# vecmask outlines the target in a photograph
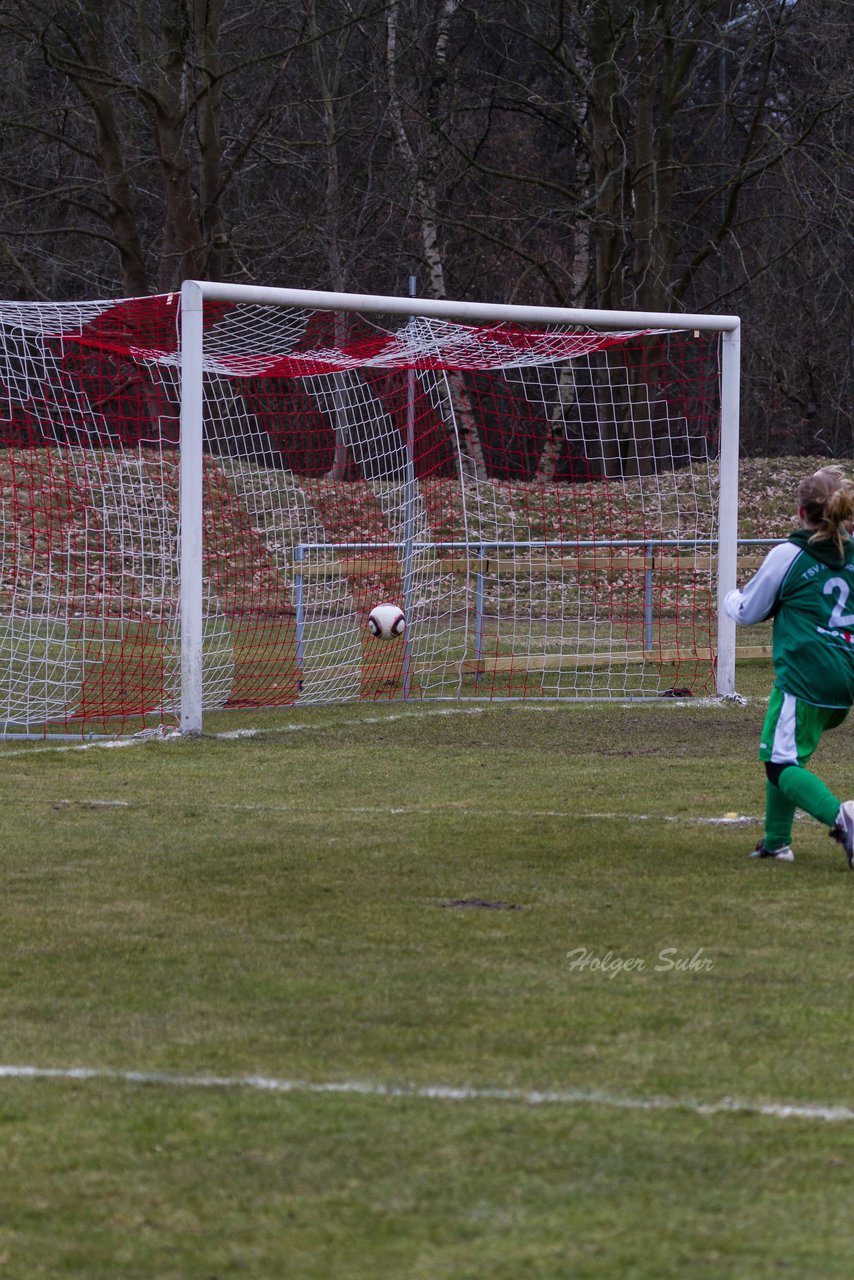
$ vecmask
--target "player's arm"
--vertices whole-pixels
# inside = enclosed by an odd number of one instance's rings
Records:
[[[766,620],[773,614],[782,584],[793,562],[801,552],[794,543],[786,542],[772,548],[755,575],[742,590],[735,589],[727,593],[724,599],[724,611],[738,623],[748,625]]]

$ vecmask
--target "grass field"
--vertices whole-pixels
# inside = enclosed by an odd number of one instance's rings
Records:
[[[664,700],[621,706],[348,706],[209,720],[205,739],[136,742],[128,746],[0,745],[3,881],[0,969],[0,1280],[218,1280],[233,1276],[262,1280],[519,1280],[815,1277],[849,1279],[854,1248],[854,1067],[851,1056],[853,878],[838,847],[809,819],[797,824],[795,865],[755,864],[745,857],[761,832],[764,778],[754,756],[771,673],[758,663],[738,672],[747,706]],[[842,796],[854,795],[854,736],[846,727],[824,741],[815,764]]]

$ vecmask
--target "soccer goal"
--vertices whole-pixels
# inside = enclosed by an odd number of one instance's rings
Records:
[[[7,733],[80,734],[173,724],[198,733],[206,711],[367,699],[623,699],[733,692],[735,633],[717,600],[736,581],[739,321],[735,317],[566,310],[284,290],[188,281],[179,294],[78,304],[0,303],[2,418],[0,533],[0,721]],[[367,618],[378,604],[394,605],[406,618],[402,633],[374,635]]]

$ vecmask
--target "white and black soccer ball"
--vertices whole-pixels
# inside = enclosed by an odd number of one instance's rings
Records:
[[[372,635],[379,639],[391,639],[401,637],[404,631],[406,623],[403,611],[396,605],[388,603],[383,603],[374,607],[371,611],[368,618],[368,627]]]

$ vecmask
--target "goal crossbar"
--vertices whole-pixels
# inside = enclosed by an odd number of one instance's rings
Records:
[[[555,307],[477,302],[280,288],[189,280],[182,285],[182,306],[198,310],[205,300],[271,306],[306,308],[313,311],[339,311],[404,316],[420,316],[466,324],[572,325],[596,329],[662,329],[719,332],[734,332],[740,327],[740,318],[732,315],[709,315],[678,312],[632,311]]]

